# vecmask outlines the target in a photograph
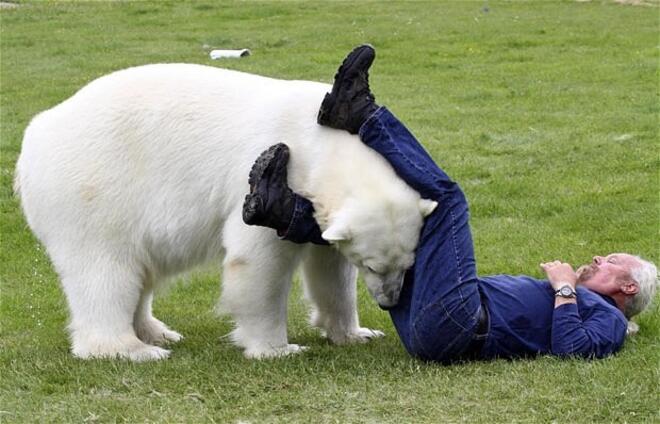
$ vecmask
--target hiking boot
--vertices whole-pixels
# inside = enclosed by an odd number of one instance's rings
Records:
[[[242,215],[245,224],[263,226],[282,231],[287,229],[292,218],[295,205],[295,196],[292,190],[287,186],[287,165],[289,157],[289,149],[285,144],[279,143],[262,152],[253,165],[249,175],[250,192],[245,198]]]
[[[371,114],[378,109],[374,97],[369,88],[368,77],[368,70],[375,58],[375,51],[371,45],[361,45],[353,50],[345,59],[337,71],[331,92],[326,94],[319,111],[317,121],[321,125],[346,130],[352,134],[357,134],[361,126]]]

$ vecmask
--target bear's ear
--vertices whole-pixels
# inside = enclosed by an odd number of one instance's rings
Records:
[[[438,204],[436,201],[432,201],[427,199],[420,199],[419,202],[419,208],[422,215],[425,218],[431,214],[434,211]]]
[[[341,241],[345,241],[350,239],[350,232],[347,225],[340,222],[335,222],[327,229],[322,233],[322,238],[327,241],[331,243]]]

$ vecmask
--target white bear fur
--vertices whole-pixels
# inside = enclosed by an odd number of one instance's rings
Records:
[[[161,64],[126,69],[97,79],[59,105],[34,117],[26,131],[16,170],[16,186],[28,224],[45,246],[63,285],[71,315],[69,327],[73,354],[79,358],[122,357],[137,361],[160,359],[170,355],[161,345],[180,340],[182,336],[152,316],[151,306],[154,288],[168,278],[210,260],[223,259],[223,287],[220,306],[237,324],[231,338],[251,358],[273,357],[301,351],[302,347],[287,342],[287,296],[292,275],[301,260],[305,292],[312,306],[311,320],[335,343],[363,341],[383,333],[359,327],[356,305],[356,269],[344,257],[361,267],[377,262],[402,270],[411,265],[423,219],[419,195],[402,182],[380,155],[363,145],[357,136],[319,126],[316,122],[317,109],[330,86],[313,82],[280,80],[199,65]],[[241,218],[242,202],[248,190],[247,177],[254,160],[265,148],[280,141],[290,146],[289,181],[293,189],[313,200],[321,229],[340,228],[343,235],[334,247],[299,245],[278,239],[274,230],[244,225]]]

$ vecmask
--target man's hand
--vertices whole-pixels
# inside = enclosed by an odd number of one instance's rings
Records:
[[[558,290],[562,285],[569,284],[575,289],[577,279],[577,275],[570,264],[557,261],[544,263],[540,265],[546,274],[550,283],[554,290]]]

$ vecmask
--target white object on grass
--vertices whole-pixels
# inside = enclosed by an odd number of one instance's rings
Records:
[[[241,49],[237,50],[213,50],[209,53],[212,60],[223,58],[237,58],[249,56],[251,53],[249,49]]]

